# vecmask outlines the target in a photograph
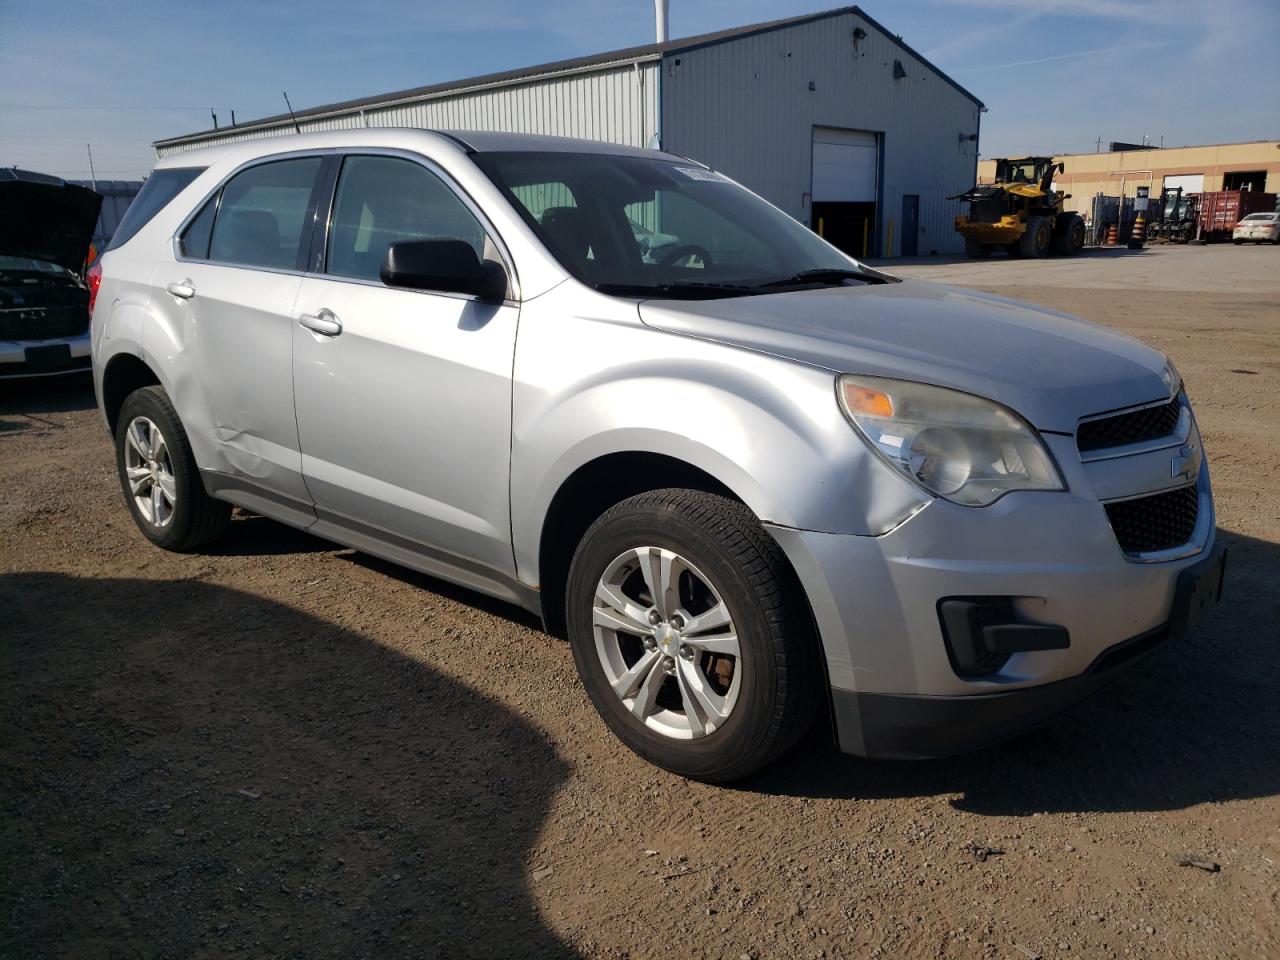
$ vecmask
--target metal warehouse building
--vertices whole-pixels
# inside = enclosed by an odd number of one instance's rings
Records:
[[[307,109],[295,114],[303,132],[371,126],[403,126],[436,129],[513,131],[579,137],[664,150],[704,162],[746,185],[849,252],[859,255],[888,256],[957,252],[963,247],[952,226],[959,204],[945,199],[975,183],[981,102],[855,6],[814,14]],[[294,118],[286,114],[156,142],[160,157],[203,146],[294,133]]]

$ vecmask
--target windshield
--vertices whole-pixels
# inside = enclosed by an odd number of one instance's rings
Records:
[[[1271,221],[1276,219],[1280,215],[1274,214],[1260,213],[1262,214],[1253,214],[1249,215],[1244,218],[1247,221]]]
[[[725,177],[691,162],[629,156],[536,152],[480,153],[475,161],[504,192],[557,260],[578,279],[604,292],[645,296],[736,296],[777,291],[780,287],[849,282],[883,282],[890,279],[865,268],[826,243],[805,227]]]
[[[1021,160],[1005,160],[997,161],[1000,167],[996,178],[1002,182],[1011,183],[1038,184],[1040,176],[1037,166],[1037,162],[1033,159],[1025,159]]]

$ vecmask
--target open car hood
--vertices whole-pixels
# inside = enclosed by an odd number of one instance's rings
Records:
[[[0,255],[24,257],[51,262],[77,274],[84,265],[102,202],[100,195],[86,188],[68,184],[56,178],[10,168],[0,171]]]

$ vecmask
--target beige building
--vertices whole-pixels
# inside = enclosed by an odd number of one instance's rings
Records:
[[[1152,197],[1158,197],[1162,188],[1182,187],[1184,192],[1193,193],[1241,189],[1280,193],[1280,140],[1056,156],[1066,169],[1056,179],[1059,188],[1072,195],[1065,205],[1068,210],[1087,211],[1095,194],[1120,195],[1122,188],[1125,196],[1134,197],[1138,186],[1148,186]],[[994,160],[980,160],[978,167],[979,183],[990,183],[994,176]]]

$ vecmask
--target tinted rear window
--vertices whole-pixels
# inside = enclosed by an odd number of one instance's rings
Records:
[[[186,168],[171,168],[154,171],[144,184],[124,215],[107,248],[114,249],[126,243],[180,192],[192,182],[206,168],[200,167]]]

